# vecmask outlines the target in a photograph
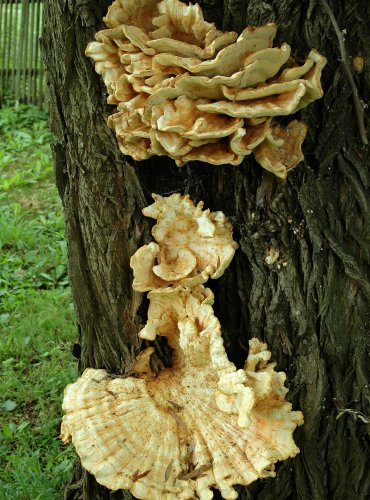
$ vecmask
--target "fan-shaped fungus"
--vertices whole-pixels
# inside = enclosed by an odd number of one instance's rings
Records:
[[[72,439],[84,467],[95,476],[98,482],[111,489],[129,489],[137,498],[159,500],[166,499],[170,500],[195,498],[212,499],[211,487],[218,488],[225,499],[238,498],[233,484],[247,485],[259,478],[274,476],[274,462],[294,456],[299,452],[291,436],[296,427],[303,423],[302,413],[291,411],[291,404],[284,399],[287,390],[284,386],[285,374],[274,370],[266,345],[255,339],[250,340],[250,349],[244,370],[237,370],[228,359],[223,346],[220,325],[210,305],[201,302],[189,290],[169,294],[159,291],[151,292],[148,324],[139,335],[146,338],[158,335],[166,336],[173,351],[173,367],[162,370],[155,379],[150,371],[149,360],[152,348],[141,353],[136,370],[137,378],[115,378],[103,370],[87,369],[78,381],[66,388],[63,406],[65,413],[62,426],[62,439],[66,442]]]
[[[246,27],[239,37],[235,32],[221,32],[211,23],[205,21],[199,5],[186,5],[178,0],[116,0],[111,6],[104,20],[109,29],[98,32],[85,53],[94,60],[96,71],[102,75],[109,95],[108,102],[119,106],[109,120],[109,126],[115,129],[121,151],[137,160],[145,160],[154,154],[170,156],[180,166],[191,160],[199,160],[217,165],[226,163],[237,165],[267,137],[271,126],[272,136],[278,125],[274,123],[276,117],[294,113],[323,95],[319,77],[327,60],[315,51],[311,51],[306,62],[301,66],[294,66],[289,45],[284,43],[281,47],[272,47],[277,25],[272,23],[259,27]],[[304,139],[306,127],[300,124],[300,132],[285,138],[279,149],[278,167],[259,152],[255,157],[260,164],[280,177],[285,178],[287,171],[297,165],[303,158],[303,154],[297,154]],[[298,122],[294,120],[294,124],[285,128],[285,135],[296,128]],[[255,129],[261,122],[255,123],[256,118],[265,121],[265,127]],[[249,141],[248,137],[262,137],[260,142]]]

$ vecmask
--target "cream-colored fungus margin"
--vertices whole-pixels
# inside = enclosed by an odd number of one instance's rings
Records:
[[[313,49],[302,66],[296,66],[289,46],[285,43],[280,47],[271,47],[277,27],[272,23],[259,27],[247,27],[239,36],[234,32],[221,32],[211,23],[205,21],[199,5],[186,5],[178,0],[116,0],[110,7],[104,21],[108,28],[98,32],[85,51],[94,61],[96,71],[102,76],[108,90],[108,103],[118,106],[107,122],[115,130],[121,151],[137,160],[144,160],[153,155],[168,155],[180,166],[191,160],[198,160],[216,165],[225,164],[238,165],[262,143],[264,154],[255,154],[255,158],[261,165],[281,178],[286,178],[287,172],[302,160],[303,154],[295,154],[300,148],[305,136],[306,127],[296,120],[280,132],[275,117],[291,114],[306,106],[323,95],[319,77],[327,60]],[[280,136],[278,145],[270,139],[271,134]]]
[[[286,401],[285,374],[274,370],[275,364],[269,362],[271,355],[266,345],[255,338],[249,341],[249,352],[244,368],[238,370],[228,358],[224,348],[220,324],[212,309],[213,293],[202,284],[171,282],[165,281],[155,288],[145,286],[149,299],[148,320],[138,337],[150,341],[159,336],[166,337],[172,352],[172,367],[163,369],[156,375],[152,370],[150,360],[155,348],[148,347],[138,355],[131,376],[125,378],[109,374],[105,370],[87,369],[77,381],[66,387],[63,404],[64,415],[60,437],[66,443],[72,440],[81,459],[83,467],[93,474],[98,482],[112,490],[129,489],[136,498],[156,500],[198,499],[207,500],[213,498],[212,488],[218,488],[225,499],[237,499],[236,484],[247,485],[258,479],[275,475],[274,466],[276,462],[296,455],[299,451],[292,438],[295,428],[303,423],[303,413],[292,410],[291,404]],[[154,195],[155,203],[143,210],[144,214],[158,220],[153,232],[158,242],[170,234],[175,247],[183,241],[185,250],[196,253],[196,261],[212,268],[213,277],[221,275],[235,250],[231,234],[231,227],[220,212],[213,214],[202,210],[202,205],[194,206],[188,197],[176,195],[166,198]],[[221,238],[225,238],[224,227],[228,227],[225,246],[230,246],[225,258],[219,256],[216,242],[219,228]],[[203,246],[196,240],[200,237],[209,238],[209,246]],[[214,254],[221,264],[215,269],[213,262]],[[165,255],[164,247],[159,250]],[[210,252],[213,243],[215,250]]]

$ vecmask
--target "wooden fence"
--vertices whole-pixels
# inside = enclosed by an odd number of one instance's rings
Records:
[[[43,0],[0,0],[0,106],[6,101],[29,103],[44,107],[46,100],[46,94],[44,74],[39,41],[41,34],[43,18]]]

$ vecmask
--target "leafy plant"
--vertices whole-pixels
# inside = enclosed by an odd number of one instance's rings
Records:
[[[13,188],[33,185],[40,181],[47,180],[52,172],[52,164],[50,160],[50,144],[52,140],[52,135],[47,127],[46,116],[44,112],[33,106],[20,105],[16,107],[1,108],[0,117],[0,139],[1,143],[0,156],[0,191],[8,191]]]
[[[58,438],[61,416],[61,401],[64,387],[77,377],[75,363],[70,354],[70,346],[75,336],[75,316],[68,284],[62,207],[54,184],[50,145],[53,139],[47,128],[46,114],[30,106],[0,109],[0,364],[0,385],[2,389],[0,400],[0,498],[60,499],[63,483],[69,478],[75,453],[69,448],[63,448]]]

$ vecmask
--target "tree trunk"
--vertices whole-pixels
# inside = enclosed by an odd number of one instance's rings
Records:
[[[241,245],[231,265],[222,278],[210,284],[216,296],[215,313],[221,323],[228,355],[239,367],[244,360],[249,338],[256,336],[266,341],[280,370],[286,371],[291,403],[305,414],[305,424],[295,432],[295,439],[301,451],[300,455],[277,466],[277,478],[259,481],[239,490],[241,499],[366,500],[369,488],[369,429],[365,416],[369,415],[368,354],[366,344],[369,340],[369,197],[370,177],[368,171],[369,149],[361,144],[351,92],[342,68],[337,37],[319,0],[268,0],[204,0],[200,2],[207,19],[223,29],[240,31],[247,25],[260,25],[273,20],[279,25],[277,45],[285,40],[301,58],[313,47],[329,59],[322,78],[326,96],[300,113],[309,126],[309,133],[304,145],[305,161],[289,174],[287,182],[283,183],[264,171],[249,156],[240,167],[210,165],[193,162],[180,169],[167,157],[154,157],[138,164],[120,153],[113,132],[105,125],[112,108],[107,105],[104,84],[83,52],[99,28],[111,0],[54,0],[44,4],[46,18],[43,45],[50,95],[51,124],[58,141],[54,148],[57,185],[64,204],[68,242],[70,279],[79,322],[79,343],[76,347],[80,371],[87,367],[104,368],[113,373],[129,374],[134,357],[141,347],[137,334],[145,321],[147,302],[140,294],[133,292],[129,259],[136,249],[150,240],[150,227],[140,210],[151,202],[150,194],[189,193],[193,201],[203,200],[211,210],[222,210],[233,223],[235,238]],[[344,30],[349,55],[370,58],[370,3],[365,0],[340,1],[333,4],[339,26]],[[110,492],[96,483],[93,477],[78,468],[65,494],[66,499],[83,499],[133,498],[128,492]],[[370,66],[367,62],[363,72],[354,76],[364,102],[370,98]],[[265,259],[272,248],[280,253],[275,263],[267,264]]]

